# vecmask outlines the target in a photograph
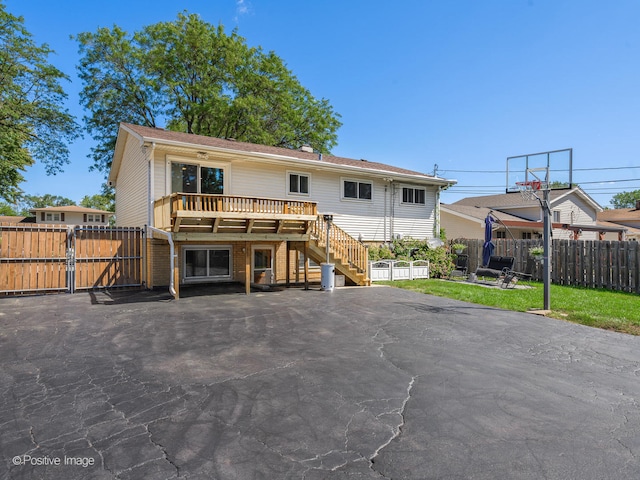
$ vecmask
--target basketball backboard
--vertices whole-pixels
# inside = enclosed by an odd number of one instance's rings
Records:
[[[522,191],[524,183],[533,182],[542,189],[569,189],[573,187],[572,174],[572,149],[566,149],[518,156],[508,157],[506,164],[506,193]]]

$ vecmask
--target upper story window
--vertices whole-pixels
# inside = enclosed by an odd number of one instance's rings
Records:
[[[195,164],[176,162],[171,162],[171,182],[172,192],[216,194],[222,194],[224,190],[224,170],[221,168],[202,166]]]
[[[288,193],[290,194],[309,195],[309,190],[310,180],[309,176],[305,174],[293,173],[288,173]]]
[[[426,193],[425,189],[421,188],[417,188],[403,187],[402,198],[403,203],[414,204],[418,204],[425,205]]]
[[[370,200],[372,199],[372,183],[353,180],[343,180],[343,198],[347,199]]]
[[[59,213],[46,213],[45,216],[45,220],[48,221],[61,221],[61,214]]]
[[[561,220],[561,211],[559,210],[554,210],[553,213],[553,222],[559,223]]]

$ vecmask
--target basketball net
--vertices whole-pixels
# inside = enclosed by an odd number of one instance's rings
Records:
[[[517,186],[522,197],[522,199],[526,201],[539,200],[537,193],[542,187],[543,182],[537,180],[532,181],[516,182],[516,186]]]

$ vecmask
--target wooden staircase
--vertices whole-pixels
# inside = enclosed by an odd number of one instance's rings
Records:
[[[336,273],[344,275],[349,284],[365,286],[369,286],[371,282],[368,276],[368,248],[339,227],[332,223],[330,230],[328,242],[330,254],[329,259],[335,266]],[[310,259],[319,264],[326,261],[327,235],[326,224],[321,214],[311,225],[310,238],[307,251]]]

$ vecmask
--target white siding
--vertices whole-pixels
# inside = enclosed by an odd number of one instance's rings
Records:
[[[225,194],[287,199],[294,199],[317,202],[319,213],[335,213],[334,222],[357,239],[360,235],[364,241],[381,242],[385,240],[385,218],[387,240],[391,235],[391,231],[420,239],[433,238],[435,219],[436,186],[397,183],[394,201],[394,218],[391,222],[391,187],[384,188],[388,184],[380,178],[367,173],[346,175],[334,172],[288,165],[234,160],[230,162],[211,157],[207,160],[199,160],[187,155],[173,156],[169,154],[171,158],[179,158],[185,161],[207,165],[225,166]],[[167,187],[167,151],[156,150],[153,165],[153,184],[154,198],[157,199],[169,194]],[[346,178],[372,183],[372,200],[342,199],[342,180]],[[309,176],[309,195],[288,194],[288,171]],[[402,186],[412,186],[425,189],[425,205],[402,204]],[[144,164],[140,149],[125,150],[125,156],[139,154],[140,160],[134,159],[134,163]],[[146,187],[146,171],[139,171],[138,188],[143,181]],[[141,212],[144,201],[140,198],[137,208]],[[131,162],[125,161],[123,167]],[[133,171],[130,165],[127,171]],[[120,213],[118,219],[120,225]]]
[[[148,181],[148,166],[143,152],[137,139],[129,137],[124,149],[123,160],[116,181],[116,226],[141,227],[147,223],[148,201],[147,187]]]
[[[387,238],[391,235],[391,189],[388,187],[385,195],[385,181],[365,174],[344,176],[336,172],[296,168],[287,168],[286,166],[236,162],[232,169],[230,194],[308,200],[317,202],[319,213],[335,213],[334,223],[356,238],[360,236],[366,241],[384,241],[385,225],[385,196],[386,194]],[[426,194],[425,205],[410,205],[402,204],[402,191],[400,185],[396,189],[394,204],[393,232],[421,239],[433,237],[435,214],[436,187],[425,186]],[[372,200],[342,199],[342,182],[344,178],[372,183]],[[288,171],[310,175],[310,195],[288,194]]]
[[[576,195],[572,195],[563,198],[561,202],[552,205],[552,211],[560,211],[560,223],[568,224],[589,225],[596,225],[596,220],[597,214],[593,207],[589,205]],[[554,238],[561,239],[572,239],[573,234],[570,230],[553,229]],[[580,237],[581,240],[598,240],[598,232],[585,232]]]

